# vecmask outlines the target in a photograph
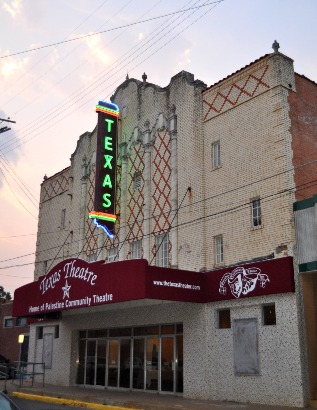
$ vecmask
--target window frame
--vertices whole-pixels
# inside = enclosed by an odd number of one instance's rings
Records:
[[[230,308],[221,308],[223,309],[218,309],[217,314],[217,321],[218,329],[231,329],[231,312]],[[225,313],[228,314],[228,317],[222,316],[224,317],[220,317]],[[227,322],[228,324],[227,320],[229,320],[229,325],[226,325]]]
[[[41,340],[43,339],[44,331],[44,327],[42,326],[38,326],[36,329],[36,338],[37,340]]]
[[[141,259],[142,257],[142,239],[141,239],[134,241],[130,243],[130,255],[131,259]]]
[[[27,325],[27,318],[25,317],[17,317],[16,320],[16,326],[18,327],[22,327]]]
[[[221,234],[214,236],[214,251],[215,265],[222,265],[224,262],[224,246],[223,235]],[[221,239],[221,243],[218,243],[220,239]],[[221,249],[219,253],[219,245]]]
[[[276,315],[276,307],[274,302],[272,303],[267,303],[262,305],[262,325],[265,326],[274,326],[277,324]],[[273,307],[273,317],[267,316],[267,310],[271,308],[272,309]]]
[[[5,316],[3,320],[3,327],[6,328],[13,328],[14,326],[14,321],[13,317],[9,316]],[[10,324],[12,325],[7,325],[8,322],[12,323]]]
[[[221,155],[220,140],[219,140],[212,143],[212,168],[215,169],[221,167]]]
[[[262,227],[262,212],[261,199],[260,197],[256,197],[256,198],[251,199],[251,218],[252,228],[256,229]]]
[[[156,253],[155,257],[156,261],[156,266],[163,267],[169,267],[169,237],[168,232],[165,232],[165,233],[158,235],[155,236],[155,247]]]
[[[66,208],[63,208],[61,211],[61,223],[60,227],[61,229],[65,229],[66,225]]]
[[[116,258],[118,251],[118,247],[111,247],[110,249],[109,247],[107,254],[108,252],[108,262],[110,263],[116,261],[114,260],[119,260]]]
[[[133,176],[132,187],[133,191],[136,191],[141,189],[142,185],[142,175],[140,171],[136,171]]]

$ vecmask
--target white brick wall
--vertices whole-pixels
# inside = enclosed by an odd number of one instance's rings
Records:
[[[155,253],[155,233],[164,232],[174,216],[178,227],[170,232],[170,264],[189,270],[211,269],[215,267],[214,248],[214,236],[222,233],[224,240],[224,265],[272,254],[279,245],[288,245],[288,255],[292,254],[294,238],[292,215],[293,194],[289,191],[293,186],[291,141],[287,96],[290,89],[295,90],[292,60],[280,54],[271,54],[203,92],[204,84],[194,81],[189,73],[181,72],[164,88],[131,80],[124,82],[116,91],[113,100],[125,113],[119,123],[119,153],[123,144],[126,144],[126,158],[118,157],[121,173],[118,188],[120,199],[120,231],[114,241],[106,238],[102,232],[94,229],[89,232],[87,222],[96,144],[96,130],[82,135],[72,156],[70,168],[62,172],[70,180],[68,189],[45,201],[41,201],[35,277],[43,273],[41,261],[54,259],[67,234],[72,231],[71,241],[62,255],[88,257],[82,251],[89,242],[103,248],[99,258],[107,258],[107,248],[118,245],[121,261],[129,257],[129,241],[143,238],[143,253],[151,261]],[[58,380],[63,384],[74,383],[77,342],[75,330],[101,326],[147,324],[182,321],[184,325],[184,396],[191,397],[297,406],[303,405],[302,378],[296,299],[297,295],[279,295],[273,297],[238,300],[207,305],[181,304],[169,304],[158,309],[144,308],[117,311],[115,307],[105,309],[114,312],[109,316],[98,313],[76,315],[69,313],[63,315],[61,338],[69,350],[57,346],[55,355],[66,355],[62,370],[64,377]],[[215,318],[219,307],[231,307],[233,318],[257,318],[259,327],[259,344],[262,373],[256,377],[238,377],[233,374],[232,331],[216,329]],[[261,324],[261,305],[269,302],[276,302],[277,325],[265,328]],[[250,199],[261,197],[262,213],[262,227],[252,230]],[[220,140],[221,152],[221,167],[212,169],[212,143]],[[130,196],[131,180],[136,170],[143,172],[141,188]],[[177,128],[175,133],[169,134],[169,118],[174,115],[170,108],[174,104],[176,108]],[[62,207],[66,207],[67,225],[63,232],[58,229]],[[55,383],[58,375],[51,370],[46,381]],[[33,339],[31,346],[37,359],[41,354]],[[60,173],[43,183],[42,190],[55,179],[60,178]],[[156,164],[156,151],[163,159]],[[162,179],[154,179],[158,168]],[[174,164],[172,181],[172,154]],[[56,257],[54,265],[61,260]],[[82,173],[86,163],[86,174]],[[164,184],[162,176],[168,180]]]

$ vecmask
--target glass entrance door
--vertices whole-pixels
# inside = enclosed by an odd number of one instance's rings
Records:
[[[146,341],[146,390],[158,390],[159,368],[158,369],[159,345],[159,338],[147,338]]]
[[[182,325],[161,325],[135,328],[112,329],[108,331],[103,329],[96,331],[82,331],[83,336],[79,339],[77,378],[77,384],[94,385],[115,388],[135,389],[144,391],[148,390],[158,392],[183,393],[183,342]]]
[[[87,341],[87,348],[86,369],[86,381],[85,379],[86,384],[90,385],[94,385],[95,383],[95,378],[96,358],[96,341],[94,340],[92,340]]]
[[[161,342],[161,390],[168,392],[174,392],[175,378],[175,337],[162,337]]]
[[[145,339],[143,338],[137,338],[133,340],[133,358],[132,362],[133,370],[132,389],[144,389],[144,373],[145,365],[144,367],[145,353]]]
[[[106,374],[106,367],[107,347],[107,341],[104,339],[100,339],[98,340],[97,341],[97,355],[96,359],[97,363],[96,382],[96,385],[105,386]]]
[[[119,340],[110,340],[109,343],[108,365],[108,386],[113,387],[117,387],[118,385],[118,380],[119,372],[118,374],[119,354]]]

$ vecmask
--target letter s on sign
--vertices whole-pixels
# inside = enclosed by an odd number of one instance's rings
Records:
[[[110,195],[112,194],[106,193],[104,194],[103,195],[103,200],[106,201],[101,204],[106,208],[109,208],[111,205],[111,200],[108,198],[112,196]]]

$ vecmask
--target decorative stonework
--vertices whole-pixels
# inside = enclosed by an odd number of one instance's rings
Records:
[[[127,205],[127,220],[128,230],[130,233],[128,240],[129,242],[137,240],[142,238],[143,234],[143,226],[144,214],[143,210],[144,198],[144,191],[143,193],[144,185],[144,159],[143,161],[144,153],[144,148],[140,143],[136,143],[132,148],[128,166],[129,167],[128,176],[128,192],[129,202]],[[141,177],[141,185],[139,189],[134,189],[134,178],[137,172]]]
[[[241,103],[270,88],[268,83],[265,78],[270,65],[266,65],[258,69],[251,73],[246,77],[233,83],[229,87],[222,89],[218,89],[218,91],[210,93],[206,92],[203,101],[204,117],[202,118],[206,121],[219,114]]]
[[[61,194],[69,189],[69,177],[68,173],[62,172],[43,184],[42,188],[43,192],[42,202],[46,201],[55,197],[56,196]]]

